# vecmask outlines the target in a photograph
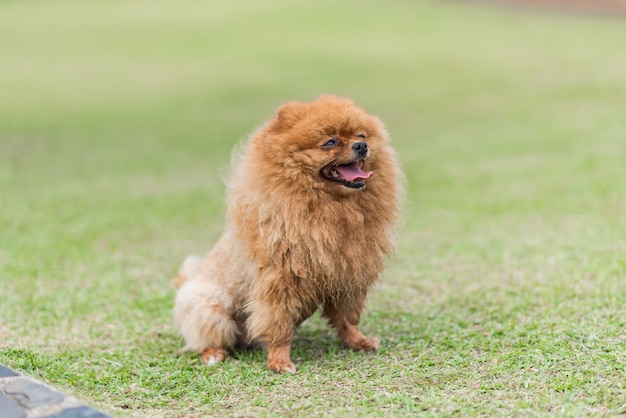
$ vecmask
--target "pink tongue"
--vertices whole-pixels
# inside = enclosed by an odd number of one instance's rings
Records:
[[[357,162],[346,165],[341,165],[334,167],[343,177],[346,181],[351,182],[357,179],[367,179],[374,173],[370,172],[363,172]]]

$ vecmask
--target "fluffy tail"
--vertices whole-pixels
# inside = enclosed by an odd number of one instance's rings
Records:
[[[196,256],[190,256],[185,259],[180,268],[178,275],[174,278],[173,283],[178,289],[187,281],[189,277],[197,273],[199,269],[202,259]]]

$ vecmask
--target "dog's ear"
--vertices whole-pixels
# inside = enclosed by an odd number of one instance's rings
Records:
[[[297,101],[293,101],[284,104],[279,107],[275,120],[275,126],[276,130],[281,130],[288,129],[292,127],[302,118],[306,111],[306,104]]]

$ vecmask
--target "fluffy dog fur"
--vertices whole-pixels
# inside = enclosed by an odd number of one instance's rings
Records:
[[[175,322],[186,342],[186,348],[200,353],[205,364],[214,364],[225,359],[229,349],[238,344],[260,343],[268,350],[268,368],[280,372],[295,372],[296,368],[290,359],[290,347],[295,328],[321,307],[323,314],[345,345],[357,350],[376,350],[378,339],[363,336],[357,327],[370,288],[383,271],[384,256],[394,249],[394,226],[399,216],[398,197],[402,180],[388,136],[381,122],[349,100],[332,96],[324,96],[311,103],[290,102],[280,107],[276,115],[251,137],[240,155],[236,156],[228,187],[226,227],[222,237],[204,259],[190,257],[185,260],[175,281],[178,288],[174,310]]]

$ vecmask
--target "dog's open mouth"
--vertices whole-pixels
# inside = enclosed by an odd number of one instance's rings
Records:
[[[365,160],[359,160],[348,164],[338,165],[331,164],[324,167],[321,171],[323,177],[329,180],[341,183],[345,186],[351,188],[363,188],[365,185],[365,179],[371,177],[373,173],[371,171],[365,172],[362,169]]]

